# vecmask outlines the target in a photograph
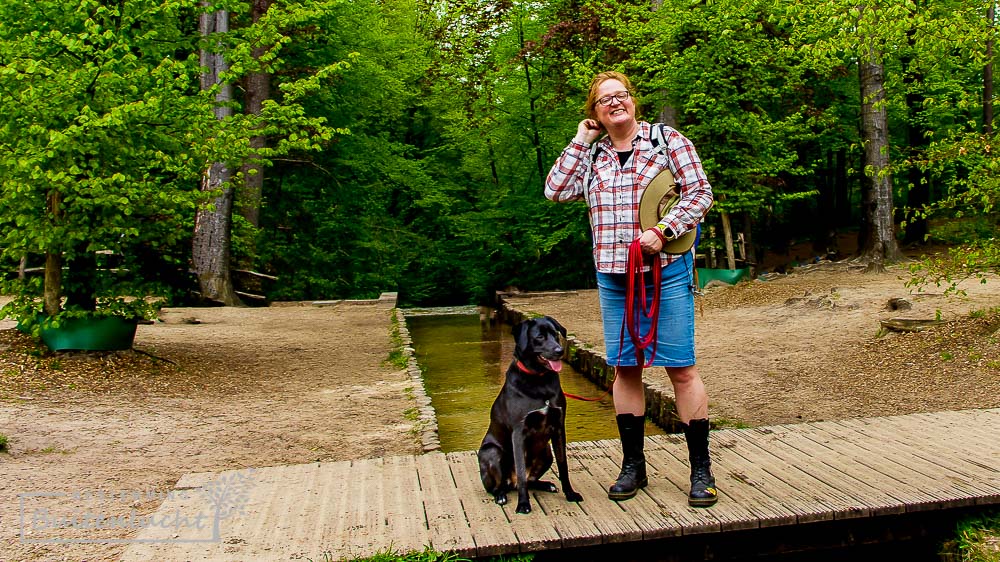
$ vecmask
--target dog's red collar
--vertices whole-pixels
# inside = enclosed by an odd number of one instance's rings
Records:
[[[532,370],[527,367],[519,360],[517,360],[516,363],[517,368],[524,374],[533,375],[538,375],[542,374],[541,372]]]

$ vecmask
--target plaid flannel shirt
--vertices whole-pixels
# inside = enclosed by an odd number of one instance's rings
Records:
[[[659,171],[668,166],[681,188],[681,199],[659,223],[678,236],[696,227],[713,202],[712,191],[693,144],[676,130],[665,126],[664,134],[668,150],[655,150],[651,140],[652,125],[641,121],[639,132],[633,141],[633,154],[623,167],[609,137],[599,139],[589,186],[583,186],[592,147],[573,140],[563,151],[551,169],[546,180],[544,194],[549,200],[560,202],[586,199],[593,233],[593,254],[597,271],[604,273],[625,273],[629,245],[642,234],[638,220],[639,201],[644,190]],[[680,256],[660,253],[664,267]]]

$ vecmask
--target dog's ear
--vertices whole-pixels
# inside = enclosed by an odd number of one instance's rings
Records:
[[[515,347],[514,356],[520,358],[524,350],[526,350],[528,343],[528,333],[529,321],[525,320],[517,324],[512,327],[512,333],[515,343]]]
[[[557,321],[553,317],[549,316],[544,316],[557,330],[564,338],[567,336],[567,330]]]

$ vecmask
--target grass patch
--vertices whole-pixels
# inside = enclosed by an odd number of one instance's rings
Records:
[[[408,358],[404,349],[404,345],[400,331],[399,313],[397,312],[392,315],[390,331],[391,349],[385,363],[398,369],[405,369],[408,365]]]
[[[739,420],[716,416],[711,419],[711,425],[712,429],[749,429],[751,426]]]
[[[0,452],[7,452],[9,444],[9,442],[7,436],[3,434],[0,434]]]
[[[428,547],[424,551],[405,554],[401,554],[390,548],[371,557],[353,559],[353,562],[472,562],[467,558],[463,558],[451,553],[436,552]],[[534,555],[528,554],[521,554],[510,556],[497,556],[488,558],[487,562],[529,562],[534,559]],[[335,560],[329,552],[325,552],[314,562],[331,562]],[[314,561],[311,558],[307,560]]]
[[[956,559],[962,562],[1000,562],[1000,510],[993,510],[985,514],[968,518],[959,522],[956,527],[955,538],[945,543],[942,549],[945,554],[950,554],[952,559]]]
[[[404,418],[410,421],[417,422],[420,418],[420,410],[415,407],[410,407],[404,411]]]

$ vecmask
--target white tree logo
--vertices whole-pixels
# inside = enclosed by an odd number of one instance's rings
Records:
[[[213,540],[221,540],[220,522],[238,513],[245,516],[245,508],[249,498],[249,491],[256,483],[252,478],[255,472],[252,468],[224,474],[202,486],[199,491],[208,503],[214,508],[213,529]]]

